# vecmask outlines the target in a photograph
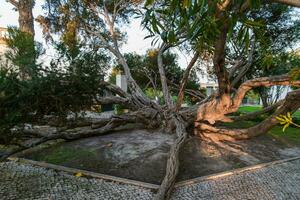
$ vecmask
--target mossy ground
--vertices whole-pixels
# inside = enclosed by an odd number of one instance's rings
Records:
[[[95,156],[95,152],[93,151],[85,150],[77,148],[77,149],[72,148],[67,146],[57,146],[52,152],[51,154],[46,154],[46,155],[41,152],[41,154],[38,153],[32,158],[38,160],[42,160],[49,163],[56,164],[60,164],[64,162],[66,162],[70,160],[83,158],[84,157],[88,157]]]

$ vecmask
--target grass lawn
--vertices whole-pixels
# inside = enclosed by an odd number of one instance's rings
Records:
[[[282,126],[277,125],[268,132],[268,134],[280,140],[282,140],[291,144],[298,145],[300,146],[300,128],[292,127],[287,128],[285,132],[282,131]],[[225,127],[236,128],[248,128],[260,122],[250,121],[239,121],[241,122],[228,123],[224,123]],[[263,108],[260,106],[242,106],[238,109],[240,113],[245,113],[254,112],[259,110]],[[293,116],[299,119],[300,117],[300,110],[299,110],[293,114]]]
[[[245,113],[254,112],[262,109],[262,106],[240,106],[238,111],[242,113]]]
[[[262,106],[240,106],[238,111],[242,113],[245,113],[254,112],[262,109]],[[300,110],[296,111],[293,115],[294,117],[299,118],[300,118]]]
[[[282,127],[278,126],[274,126],[268,133],[268,134],[278,139],[281,139],[287,142],[295,145],[300,146],[300,128],[296,128],[292,127],[287,128],[285,132],[282,131]]]

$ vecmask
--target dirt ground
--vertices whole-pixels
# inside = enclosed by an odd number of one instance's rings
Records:
[[[173,135],[166,134],[159,131],[138,130],[130,131],[122,131],[107,135],[58,144],[42,150],[39,150],[24,154],[22,157],[66,166],[81,169],[147,182],[156,184],[160,183],[165,173],[166,162],[168,155],[168,151],[174,139]],[[298,156],[300,155],[300,148],[277,140],[268,135],[264,135],[250,140],[228,143],[220,145],[202,141],[196,137],[190,137],[186,143],[180,155],[180,169],[178,181],[202,176],[233,169],[276,160]]]

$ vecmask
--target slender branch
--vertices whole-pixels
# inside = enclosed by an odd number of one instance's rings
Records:
[[[7,0],[7,2],[11,3],[11,4],[17,8],[18,8],[19,4],[19,2],[15,0]]]
[[[178,111],[180,109],[182,102],[184,98],[184,93],[188,80],[188,78],[190,74],[190,72],[192,68],[196,62],[199,56],[199,52],[197,51],[194,55],[187,67],[183,75],[183,77],[180,84],[177,102],[176,107],[176,111]]]
[[[255,41],[254,37],[251,41],[251,48],[248,53],[248,59],[246,65],[243,66],[243,67],[238,74],[234,79],[231,84],[231,87],[235,87],[238,82],[242,79],[251,66],[253,62],[253,58],[255,46]]]
[[[242,66],[243,66],[244,62],[243,59],[237,59],[239,60],[235,61],[234,65],[230,68],[229,73],[229,78],[232,78],[238,69]]]
[[[160,76],[161,80],[162,88],[165,102],[169,109],[171,109],[173,106],[173,102],[171,98],[171,95],[169,91],[167,83],[167,79],[165,73],[163,62],[163,56],[162,58],[164,51],[165,51],[170,47],[165,43],[163,43],[160,48],[158,52],[157,59],[159,71]]]

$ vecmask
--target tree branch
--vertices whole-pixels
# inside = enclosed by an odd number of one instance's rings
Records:
[[[276,85],[295,86],[300,86],[300,81],[298,80],[292,81],[290,75],[286,74],[284,75],[275,76],[267,77],[263,77],[250,80],[243,83],[238,89],[233,101],[230,111],[236,111],[238,108],[242,101],[242,100],[248,91],[255,87],[262,87],[260,86],[268,87]]]
[[[163,64],[163,56],[162,58],[164,51],[165,51],[170,47],[165,43],[163,43],[160,48],[158,52],[157,59],[159,71],[161,82],[164,98],[165,102],[169,109],[171,109],[173,106],[173,102],[171,98],[171,95],[168,88],[167,81]]]
[[[271,0],[272,2],[279,3],[295,7],[299,7],[300,9],[300,1],[298,0]]]
[[[184,93],[188,80],[188,78],[190,74],[190,72],[192,68],[196,62],[199,56],[199,52],[197,51],[194,55],[187,67],[183,75],[183,77],[180,84],[177,102],[176,107],[176,111],[178,111],[180,109],[182,102],[184,98]]]
[[[19,2],[15,0],[7,0],[7,2],[11,3],[11,4],[17,8],[18,8],[19,4]]]
[[[274,111],[274,110],[283,104],[284,100],[281,100],[276,103],[261,110],[253,112],[240,116],[235,116],[229,117],[235,121],[250,120],[256,118],[256,117],[266,113]]]
[[[231,88],[232,87],[234,88],[238,82],[242,79],[251,66],[253,62],[253,57],[255,46],[255,41],[254,37],[251,41],[251,48],[248,53],[248,58],[247,62],[243,67],[238,74],[234,79],[231,84]]]
[[[203,134],[207,137],[212,137],[218,140],[222,140],[243,139],[248,139],[262,134],[266,134],[270,129],[279,123],[279,121],[275,118],[281,114],[286,116],[287,112],[294,113],[300,106],[300,89],[293,91],[289,92],[283,102],[273,114],[266,119],[260,123],[252,127],[245,129],[231,129],[219,128],[208,125],[203,123],[197,127],[200,129],[199,135]]]
[[[225,48],[227,36],[228,28],[229,28],[228,23],[224,22],[224,23],[216,40],[214,44],[214,50],[213,63],[214,71],[217,77],[219,88],[219,95],[222,96],[223,94],[230,93],[230,88],[229,76],[227,71],[225,67]]]

